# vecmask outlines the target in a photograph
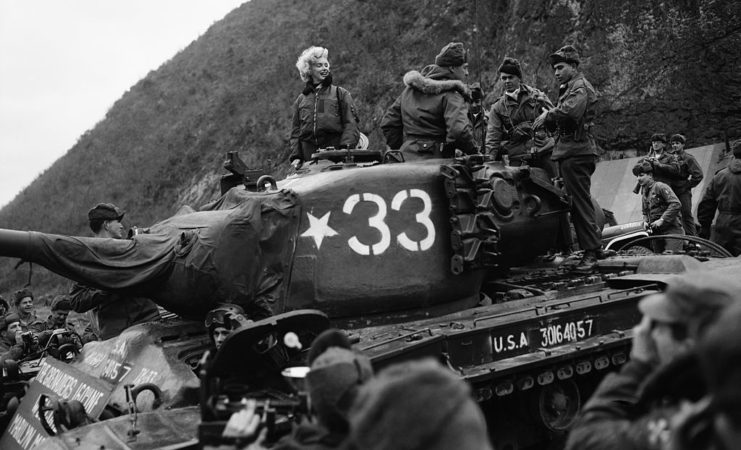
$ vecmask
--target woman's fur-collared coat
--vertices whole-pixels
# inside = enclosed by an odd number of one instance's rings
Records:
[[[468,117],[468,105],[470,101],[470,90],[462,81],[452,78],[449,70],[432,64],[421,72],[411,71],[404,76],[405,89],[386,113],[380,125],[391,149],[399,149],[405,141],[416,139],[429,139],[461,150],[466,153],[476,153],[476,147],[473,136],[472,126]]]

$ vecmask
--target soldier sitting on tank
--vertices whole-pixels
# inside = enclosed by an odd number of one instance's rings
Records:
[[[680,218],[681,203],[669,186],[663,182],[655,181],[653,177],[654,166],[646,162],[633,168],[633,173],[638,177],[638,181],[642,188],[642,210],[645,223],[653,230],[654,235],[679,234],[684,234]],[[660,253],[665,250],[680,251],[683,247],[682,239],[663,239],[652,241],[653,252]]]
[[[51,307],[51,312],[46,321],[41,322],[37,325],[32,327],[33,331],[38,335],[39,342],[42,346],[46,345],[55,330],[64,330],[69,332],[68,338],[72,340],[79,349],[83,346],[76,332],[74,325],[68,322],[67,319],[72,308],[70,301],[66,295],[57,295],[52,302]]]
[[[486,152],[496,160],[507,156],[509,166],[519,166],[525,163],[542,168],[548,173],[550,178],[554,178],[556,174],[555,165],[550,159],[555,142],[553,138],[548,136],[543,127],[538,129],[539,133],[533,128],[533,121],[545,110],[553,108],[551,101],[543,92],[522,82],[522,69],[518,59],[505,57],[499,68],[499,75],[505,91],[502,95],[491,107],[486,137]]]
[[[117,336],[125,329],[136,324],[152,322],[161,318],[156,304],[147,298],[139,297],[133,297],[89,287],[79,283],[75,283],[69,295],[71,305],[73,310],[79,313],[90,311],[89,316],[91,324],[91,330],[87,330],[85,340],[91,340],[90,334],[104,340]],[[125,239],[124,227],[121,222],[125,213],[111,203],[100,203],[88,211],[89,226],[97,238]]]
[[[637,306],[643,315],[641,322],[633,328],[633,339],[630,359],[618,372],[607,375],[582,409],[580,417],[571,430],[566,450],[615,449],[665,449],[673,422],[672,418],[683,406],[685,402],[697,401],[705,395],[705,386],[702,380],[701,367],[691,349],[729,305],[741,303],[741,282],[707,271],[694,271],[668,279],[666,291],[644,297]]]
[[[467,154],[473,154],[478,152],[471,123],[468,116],[471,91],[464,83],[468,75],[467,53],[462,43],[454,42],[445,46],[435,58],[435,64],[427,66],[421,72],[411,71],[404,75],[405,89],[387,111],[380,124],[389,148],[402,150],[405,160],[415,160],[433,158],[453,157],[456,149]]]
[[[239,305],[233,304],[226,304],[213,309],[206,315],[205,324],[214,347],[218,350],[222,345],[228,336],[252,322],[252,320],[248,319],[243,310]]]
[[[19,315],[21,327],[24,332],[29,330],[43,322],[38,318],[35,309],[33,293],[28,289],[24,288],[15,292],[14,297],[14,302],[15,312]]]
[[[17,361],[30,354],[38,351],[40,347],[36,336],[31,331],[23,331],[20,316],[16,313],[10,313],[0,320],[0,369],[6,360],[13,360]]]

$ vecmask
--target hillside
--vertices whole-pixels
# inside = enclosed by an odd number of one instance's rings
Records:
[[[327,46],[336,82],[352,91],[361,115],[361,129],[370,136],[373,148],[384,145],[378,126],[385,109],[401,91],[403,73],[426,65],[446,42],[459,39],[471,48],[471,81],[480,81],[487,94],[487,107],[500,94],[496,69],[505,54],[521,59],[526,81],[554,96],[557,89],[546,56],[565,43],[576,44],[583,56],[582,69],[602,95],[596,133],[602,150],[611,152],[645,148],[653,131],[684,132],[692,147],[741,135],[741,69],[741,3],[730,0],[646,1],[639,5],[629,0],[464,0],[253,0],[228,14],[197,40],[125,92],[100,122],[0,212],[0,227],[88,236],[85,212],[98,201],[114,201],[127,211],[127,225],[146,226],[170,215],[183,205],[200,205],[216,197],[224,152],[236,149],[248,164],[283,176],[291,104],[302,87],[293,64],[301,50],[311,44]],[[0,292],[7,293],[25,282],[27,271],[12,271],[14,261],[0,260]],[[34,286],[40,291],[64,289],[65,281],[34,268]]]

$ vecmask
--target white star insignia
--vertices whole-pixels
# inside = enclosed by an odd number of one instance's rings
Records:
[[[327,212],[323,217],[317,218],[310,213],[307,214],[310,224],[308,229],[299,236],[304,237],[311,237],[314,239],[317,249],[320,249],[321,244],[325,236],[330,237],[339,234],[329,226],[328,223],[331,212]]]

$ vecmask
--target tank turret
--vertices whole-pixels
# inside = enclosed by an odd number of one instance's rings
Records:
[[[173,216],[126,240],[74,237],[5,230],[0,230],[0,255],[36,262],[65,277],[94,287],[149,297],[163,307],[186,318],[200,319],[217,303],[234,302],[248,309],[256,304],[269,305],[274,313],[307,308],[321,309],[334,319],[364,318],[402,319],[409,316],[441,314],[477,304],[485,272],[523,263],[561,244],[568,202],[540,169],[515,168],[473,157],[450,160],[436,160],[384,165],[322,162],[308,174],[292,176],[266,191],[252,192],[240,187],[229,189],[221,198],[197,211]]]

